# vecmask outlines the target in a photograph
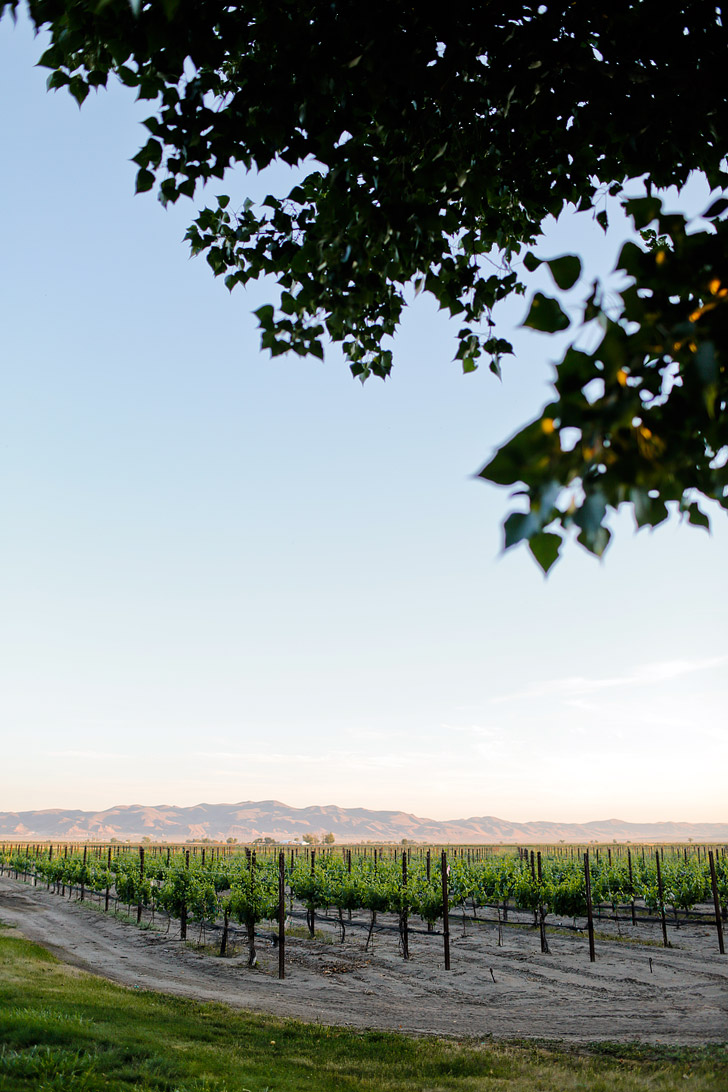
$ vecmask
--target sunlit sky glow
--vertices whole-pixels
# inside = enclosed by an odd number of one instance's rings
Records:
[[[0,22],[0,103],[3,137],[0,482],[4,526],[0,575],[0,810],[279,799],[296,806],[319,804],[401,809],[438,819],[491,814],[514,820],[726,820],[728,653],[725,516],[715,513],[713,536],[677,523],[635,536],[627,512],[612,521],[618,538],[601,564],[573,544],[546,581],[524,550],[499,553],[507,494],[473,477],[497,444],[541,409],[558,346],[543,335],[515,330],[516,359],[507,360],[501,385],[487,370],[463,377],[454,361],[454,328],[423,298],[409,310],[396,346],[391,380],[355,383],[336,349],[321,362],[263,356],[251,311],[269,298],[265,285],[229,295],[201,260],[190,261],[181,237],[194,214],[190,203],[164,211],[151,193],[135,198],[133,156],[144,139],[139,120],[152,111],[119,86],[89,98],[81,112],[67,93],[45,94],[45,72],[32,66],[43,49],[25,23]],[[580,290],[613,265],[620,238],[605,238],[587,215],[565,217],[536,252],[548,257],[573,248],[588,258]],[[259,198],[281,182],[275,171],[264,179],[235,177],[210,191]],[[680,200],[692,212],[705,206],[708,191],[697,181]],[[526,309],[523,300],[505,309],[501,333],[507,337]]]

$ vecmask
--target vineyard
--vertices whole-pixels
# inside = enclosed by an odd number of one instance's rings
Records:
[[[261,943],[277,949],[278,977],[286,976],[286,932],[314,939],[322,926],[340,943],[357,930],[364,953],[383,930],[395,935],[404,961],[426,936],[428,953],[437,938],[439,962],[450,970],[450,933],[454,914],[458,924],[489,922],[496,928],[499,947],[507,929],[532,927],[542,952],[549,953],[549,937],[561,931],[585,936],[585,958],[596,961],[598,928],[608,925],[620,936],[636,926],[655,928],[655,944],[669,946],[668,927],[709,926],[714,936],[713,952],[725,954],[723,925],[728,913],[728,852],[725,847],[607,847],[596,850],[566,846],[514,851],[479,847],[438,849],[375,847],[308,849],[263,848],[66,845],[0,846],[0,872],[63,897],[94,903],[106,911],[123,912],[134,920],[176,932],[183,941],[195,927],[198,939],[222,957],[242,942],[250,967],[256,964]]]

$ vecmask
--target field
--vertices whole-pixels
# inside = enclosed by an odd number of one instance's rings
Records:
[[[329,1085],[344,1088],[518,1088],[517,1075],[538,1064],[539,1088],[600,1088],[593,1065],[613,1055],[631,1061],[619,1078],[642,1079],[653,1063],[665,1067],[658,1084],[604,1084],[611,1088],[670,1088],[673,1078],[689,1089],[694,1074],[703,1074],[696,1088],[722,1087],[704,1081],[711,1068],[728,1082],[723,1062],[728,1034],[728,958],[719,954],[713,906],[703,903],[664,916],[640,900],[633,906],[593,906],[595,961],[590,961],[586,921],[543,914],[509,900],[508,910],[463,897],[448,913],[450,969],[445,969],[443,920],[428,925],[408,906],[404,937],[402,914],[386,906],[375,915],[360,906],[348,911],[324,904],[309,891],[309,904],[293,898],[290,869],[285,890],[285,979],[279,979],[278,922],[259,919],[254,929],[256,966],[248,966],[250,932],[244,920],[229,919],[225,957],[219,955],[224,924],[211,913],[195,916],[190,902],[186,942],[180,939],[180,921],[152,901],[117,903],[112,889],[62,885],[41,872],[8,876],[9,860],[0,882],[0,919],[76,968],[99,973],[128,989],[122,997],[156,991],[188,1001],[223,1003],[231,1008],[224,1020],[252,1021],[255,1028],[284,1017],[304,1020],[341,1052],[342,1036],[352,1035],[351,1057],[377,1041],[380,1055],[391,1031],[428,1038],[424,1052],[453,1050],[464,1067],[455,1084],[401,1070],[384,1085],[367,1062],[360,1079],[371,1083]],[[310,1087],[311,1074],[299,1073],[292,1085],[287,1074],[218,1086],[229,1091]],[[482,1051],[511,1059],[512,1083],[487,1084]],[[305,861],[307,877],[326,870],[351,877],[345,857],[329,863]],[[243,857],[249,876],[275,870],[275,857],[255,863]],[[391,883],[402,864],[379,859],[377,875]],[[138,855],[126,850],[118,859],[137,864],[137,891],[145,873]],[[181,872],[200,875],[200,863],[182,856]],[[520,859],[519,875],[539,878],[529,859]],[[453,861],[449,903],[457,897],[458,868]],[[407,1038],[395,1057],[415,1061]],[[118,1087],[187,1088],[180,1082]],[[665,859],[665,883],[673,882],[676,871]],[[40,989],[46,973],[33,973],[32,989]],[[546,859],[538,897],[546,898]],[[29,1042],[44,1044],[42,1028],[31,1034]],[[37,1087],[32,1084],[1,1083],[0,1089]],[[554,1085],[539,1083],[553,1065]],[[72,854],[63,858],[66,871],[76,868]],[[420,866],[410,859],[408,885]],[[570,1070],[562,1051],[580,1062]],[[703,1050],[709,1050],[710,1064],[701,1070]],[[453,1040],[435,1047],[432,1035]],[[564,1066],[576,1083],[564,1083]],[[146,878],[155,871],[148,858]],[[278,1045],[281,1031],[269,1035]],[[675,1075],[686,1058],[691,1064]]]

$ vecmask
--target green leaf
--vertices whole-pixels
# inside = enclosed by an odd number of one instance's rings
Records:
[[[617,268],[624,271],[633,276],[638,277],[645,257],[644,251],[631,241],[627,241],[623,246],[618,259]]]
[[[652,497],[643,489],[635,487],[629,490],[629,498],[634,507],[635,521],[639,529],[645,526],[656,526],[667,518],[668,512],[666,505],[660,498]]]
[[[724,197],[720,197],[703,213],[703,217],[707,219],[715,219],[728,209],[728,200]]]
[[[594,534],[599,530],[606,513],[606,500],[601,490],[595,490],[587,494],[583,503],[574,517],[574,522],[588,534]]]
[[[697,503],[693,503],[689,506],[688,513],[688,521],[690,524],[702,527],[709,531],[710,531],[710,522],[709,518],[699,507]]]
[[[557,373],[556,386],[562,397],[570,393],[580,392],[589,381],[596,377],[593,358],[582,351],[570,347],[566,352],[563,359],[557,366]]]
[[[56,69],[63,59],[60,49],[55,44],[42,54],[37,64],[38,66]]]
[[[534,297],[527,317],[522,325],[541,332],[551,333],[567,329],[571,322],[556,300],[537,291]]]
[[[564,255],[554,259],[548,260],[547,263],[553,278],[558,287],[563,290],[568,290],[575,284],[581,274],[581,261],[576,255]]]
[[[139,75],[136,73],[126,65],[119,65],[116,69],[117,74],[122,83],[131,87],[137,86],[139,81]]]
[[[69,90],[78,103],[79,107],[82,105],[89,93],[89,86],[80,76],[73,76],[69,82]]]
[[[57,89],[66,85],[70,82],[70,79],[65,72],[58,70],[50,74],[46,82],[47,90]]]
[[[529,272],[534,272],[542,264],[542,260],[535,257],[533,253],[529,251],[526,254],[524,258],[524,265]]]
[[[627,214],[631,216],[634,222],[636,229],[640,230],[659,217],[662,209],[662,203],[660,199],[656,197],[644,197],[632,199],[622,202]]]
[[[700,382],[703,387],[709,387],[717,384],[719,376],[718,362],[715,353],[715,347],[712,341],[704,341],[698,347],[697,351],[694,355],[694,360],[695,366]]]
[[[606,527],[600,527],[596,532],[590,532],[583,530],[576,539],[583,547],[596,556],[601,557],[609,544],[611,538],[611,534]]]
[[[173,178],[165,178],[160,185],[159,200],[164,205],[176,202],[178,195],[176,184]]]
[[[545,573],[549,571],[558,558],[562,540],[561,535],[542,531],[532,536],[529,541],[529,547],[535,559]]]
[[[511,513],[504,523],[504,549],[509,549],[521,541],[530,538],[540,530],[538,516],[531,512],[526,513]]]
[[[136,194],[151,190],[155,182],[154,174],[148,170],[144,169],[140,169],[137,174],[136,179]]]

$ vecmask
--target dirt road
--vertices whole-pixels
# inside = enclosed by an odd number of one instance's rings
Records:
[[[452,916],[452,968],[444,971],[441,936],[416,933],[411,938],[411,961],[402,961],[395,930],[375,934],[373,952],[364,952],[366,928],[349,927],[343,946],[333,923],[322,923],[318,939],[288,936],[286,980],[277,979],[277,954],[261,936],[259,967],[248,969],[245,951],[224,959],[178,940],[174,922],[169,934],[125,923],[96,909],[5,877],[0,877],[0,919],[76,966],[129,986],[224,1003],[241,1008],[329,1024],[456,1036],[548,1038],[576,1042],[602,1039],[693,1044],[728,1040],[728,956],[719,956],[714,930],[699,925],[670,929],[671,949],[658,947],[659,930],[621,925],[625,940],[597,938],[597,961],[590,965],[585,937],[579,933],[549,934],[550,955],[541,954],[538,932],[524,926],[503,928],[503,945],[498,947],[498,927],[491,921],[468,926],[464,936],[456,916]],[[611,923],[598,928],[613,931]]]

